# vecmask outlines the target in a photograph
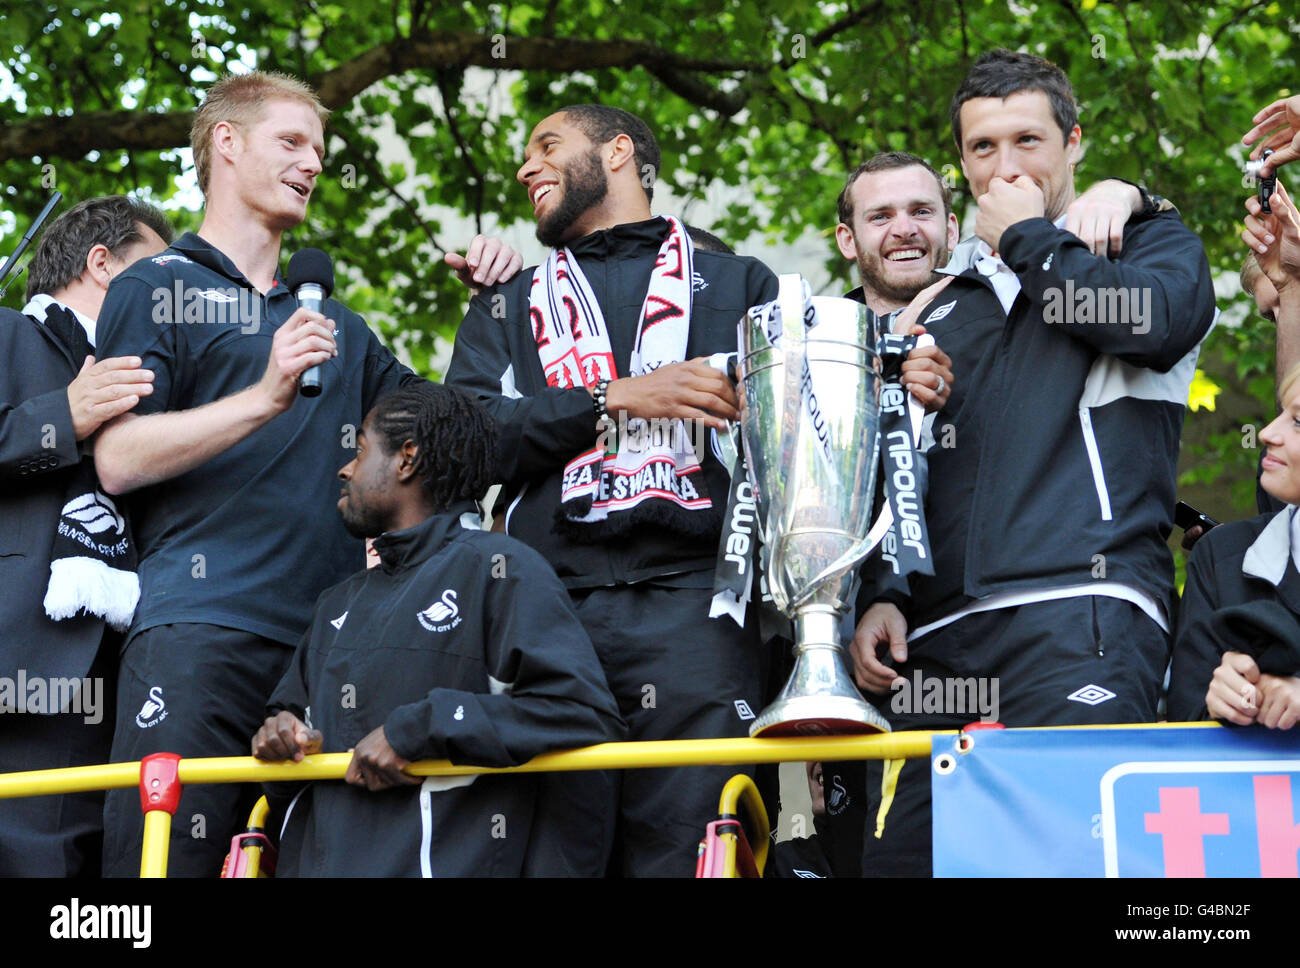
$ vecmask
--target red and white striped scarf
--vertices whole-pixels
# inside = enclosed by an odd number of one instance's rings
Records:
[[[610,413],[618,423],[618,433],[604,434],[593,448],[577,456],[565,467],[561,495],[562,521],[576,525],[594,537],[620,532],[632,523],[653,522],[690,533],[708,530],[693,519],[695,512],[712,510],[689,428],[681,419],[647,421]],[[530,315],[535,340],[548,385],[562,388],[593,387],[599,380],[619,378],[602,311],[576,259],[566,247],[555,250],[535,272],[530,292]],[[636,339],[626,376],[637,377],[685,359],[692,302],[693,244],[678,218],[665,216],[671,227],[656,259],[641,312]]]

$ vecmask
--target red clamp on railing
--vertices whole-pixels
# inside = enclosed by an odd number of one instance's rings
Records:
[[[161,810],[172,816],[178,807],[183,785],[179,779],[179,763],[182,757],[173,753],[161,752],[146,756],[141,760],[140,788],[141,808],[144,813]]]
[[[977,731],[997,729],[1006,729],[1002,723],[977,721],[964,725],[957,739],[956,744],[957,750],[962,753],[967,753],[974,747],[975,739],[971,734]]]

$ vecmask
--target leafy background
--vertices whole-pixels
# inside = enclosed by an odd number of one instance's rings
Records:
[[[1034,51],[1060,64],[1076,86],[1087,153],[1078,171],[1080,187],[1109,174],[1141,181],[1173,200],[1204,243],[1216,274],[1223,320],[1206,347],[1183,442],[1182,496],[1221,520],[1253,514],[1255,450],[1244,427],[1262,427],[1273,415],[1273,331],[1239,292],[1242,135],[1256,110],[1297,86],[1298,14],[1278,3],[999,2],[978,0],[779,5],[735,0],[660,0],[439,3],[421,0],[342,4],[269,0],[115,0],[4,1],[0,11],[0,251],[8,253],[53,186],[70,199],[134,190],[170,208],[181,229],[197,227],[199,202],[187,149],[188,115],[219,72],[253,66],[286,71],[312,81],[335,112],[327,133],[328,160],[308,217],[285,246],[318,245],[332,252],[345,282],[340,292],[420,369],[430,373],[462,315],[467,295],[441,263],[444,250],[461,250],[477,229],[531,231],[531,214],[514,178],[528,126],[557,105],[589,99],[626,107],[649,120],[664,148],[666,182],[683,212],[760,259],[797,250],[797,259],[772,264],[830,278],[831,292],[849,284],[848,267],[833,250],[834,200],[848,170],[879,149],[908,149],[931,159],[951,179],[964,225],[971,207],[946,121],[949,97],[975,55],[997,45]],[[20,306],[21,279],[4,302]]]

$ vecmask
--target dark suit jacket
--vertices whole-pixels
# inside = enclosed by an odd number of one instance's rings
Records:
[[[40,322],[12,310],[0,309],[0,675],[14,677],[23,668],[29,677],[82,677],[88,672],[104,633],[104,621],[91,616],[55,622],[47,618],[42,605],[49,578],[51,545],[73,469],[82,460],[75,436],[66,389],[82,365]]]

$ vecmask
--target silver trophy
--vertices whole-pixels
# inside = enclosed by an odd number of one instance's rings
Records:
[[[879,449],[881,370],[877,351],[880,321],[865,305],[844,298],[818,297],[806,300],[806,284],[798,274],[781,276],[778,300],[763,316],[753,312],[741,321],[742,439],[766,554],[766,581],[776,607],[793,621],[795,668],[778,698],[756,718],[749,733],[768,736],[889,731],[888,722],[858,691],[849,672],[840,635],[841,621],[849,609],[856,568],[889,528],[888,511],[871,527]]]

